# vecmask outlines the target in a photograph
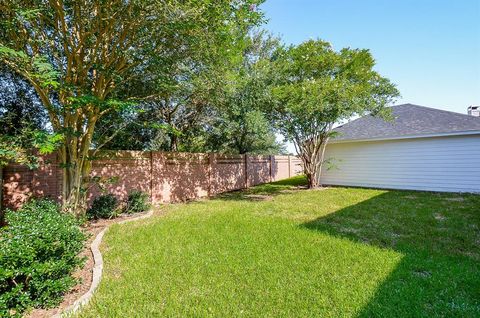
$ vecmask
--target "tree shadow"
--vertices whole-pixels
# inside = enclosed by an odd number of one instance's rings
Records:
[[[399,264],[377,290],[374,296],[358,315],[358,317],[427,317],[446,316],[479,317],[480,311],[480,195],[463,195],[405,191],[390,191],[351,206],[346,207],[333,213],[302,224],[301,227],[354,241],[400,252],[404,255]]]
[[[306,178],[302,175],[286,179],[269,183],[261,184],[254,187],[223,193],[216,196],[217,199],[228,201],[265,201],[270,199],[275,196],[282,194],[291,194],[301,190],[307,189],[307,183]]]
[[[61,181],[56,173],[59,168],[57,163],[55,153],[38,157],[38,168],[29,168],[28,166],[16,163],[10,164],[3,168],[3,190],[2,203],[4,208],[15,210],[19,208],[32,197],[36,198],[43,197],[51,199],[60,202],[59,192],[61,189]]]

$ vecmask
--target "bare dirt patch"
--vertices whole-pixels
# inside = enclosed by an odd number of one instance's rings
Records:
[[[451,198],[445,198],[445,201],[456,202],[462,202],[466,200],[462,197],[453,197]]]
[[[297,190],[290,189],[286,189],[284,190],[280,190],[279,193],[287,193],[285,194],[295,193],[296,191]]]
[[[424,278],[428,278],[432,276],[431,272],[423,270],[419,270],[417,271],[413,271],[413,274],[416,276]]]
[[[435,219],[439,221],[443,221],[446,220],[446,217],[439,213],[435,213],[434,216]]]
[[[269,201],[273,200],[273,196],[267,195],[249,194],[250,195],[245,195],[245,199],[246,198],[253,201]]]
[[[329,189],[329,187],[318,187],[316,188],[311,189],[309,190],[317,191],[321,191]]]

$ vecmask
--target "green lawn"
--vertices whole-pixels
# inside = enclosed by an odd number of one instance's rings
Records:
[[[82,312],[81,317],[341,317],[446,317],[480,317],[480,196],[347,188],[332,188],[321,190],[292,189],[304,183],[303,177],[285,181],[256,187],[248,191],[231,193],[211,200],[166,206],[167,215],[133,223],[113,226],[104,238],[103,249],[105,264],[103,281],[92,303]]]

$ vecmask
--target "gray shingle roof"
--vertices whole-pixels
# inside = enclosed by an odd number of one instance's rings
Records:
[[[403,104],[391,107],[394,121],[388,123],[382,119],[367,115],[335,128],[340,134],[334,138],[334,141],[371,139],[408,136],[427,135],[446,133],[456,133],[470,131],[480,131],[480,117],[476,117],[468,115],[421,106],[410,104]]]

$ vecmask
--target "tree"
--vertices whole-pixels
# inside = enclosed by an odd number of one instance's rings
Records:
[[[217,109],[217,118],[208,132],[207,143],[214,150],[238,153],[242,154],[246,153],[269,154],[283,152],[283,146],[276,141],[275,129],[271,122],[269,117],[272,101],[271,86],[275,77],[271,62],[272,55],[279,46],[279,40],[264,31],[251,33],[246,42],[241,63],[230,72],[230,85],[226,84],[224,101]]]
[[[155,81],[144,81],[137,83],[137,90],[146,90],[152,93],[147,100],[138,105],[140,112],[127,111],[108,115],[108,120],[103,121],[99,126],[94,137],[95,142],[101,144],[103,139],[124,123],[128,123],[127,127],[105,146],[110,149],[125,149],[205,152],[212,151],[234,153],[277,153],[282,151],[281,146],[276,140],[274,128],[267,116],[268,106],[271,102],[270,86],[272,82],[271,55],[278,46],[279,40],[262,31],[253,32],[241,39],[237,50],[231,50],[228,59],[220,64],[221,58],[210,59],[212,47],[205,48],[202,54],[196,58],[197,62],[201,60],[203,65],[201,69],[175,65],[167,67],[167,65],[156,66],[158,76],[164,77]],[[171,73],[170,69],[177,70],[175,75]],[[170,76],[160,75],[166,71]],[[181,58],[176,63],[182,62]]]
[[[204,137],[203,147],[204,151],[213,152],[244,154],[248,153],[253,154],[276,154],[286,152],[282,144],[277,142],[275,132],[270,122],[262,111],[253,109],[239,108],[239,107],[222,114],[217,118],[212,126],[202,133]]]
[[[356,49],[345,48],[336,52],[329,43],[319,40],[310,40],[299,45],[280,49],[277,53],[275,59],[275,66],[279,75],[279,81],[273,90],[277,102],[274,113],[278,128],[284,136],[293,142],[303,164],[309,187],[314,188],[319,186],[322,167],[325,162],[324,157],[325,149],[329,140],[334,134],[334,125],[353,116],[368,114],[388,117],[388,108],[386,108],[399,94],[394,85],[387,79],[379,75],[374,69],[375,62],[369,51]]]
[[[49,117],[50,124],[54,132],[63,134],[63,142],[60,148],[60,156],[63,169],[63,200],[64,210],[77,214],[84,213],[86,206],[86,185],[91,168],[91,147],[96,125],[106,114],[132,107],[132,102],[147,99],[149,91],[136,89],[140,78],[154,81],[158,78],[156,66],[168,61],[182,58],[185,62],[204,46],[214,46],[220,53],[232,47],[237,37],[245,27],[259,20],[262,15],[251,8],[259,2],[255,0],[185,1],[135,0],[80,1],[42,0],[23,1],[12,0],[0,3],[0,60],[12,70],[26,79],[35,90]]]
[[[94,142],[98,144],[105,144],[106,148],[115,149],[159,150],[166,151],[192,151],[188,146],[195,134],[201,133],[203,128],[209,125],[221,87],[216,62],[204,61],[203,70],[194,70],[199,73],[192,75],[192,71],[183,66],[173,68],[178,70],[177,74],[161,75],[165,66],[152,68],[152,72],[156,74],[154,80],[141,80],[131,86],[137,87],[135,91],[144,91],[146,97],[139,101],[134,112],[129,109],[121,112],[109,114],[99,126],[94,136]],[[114,138],[105,141],[105,137],[111,135],[113,131],[117,132]]]
[[[225,75],[241,61],[242,50],[249,30],[263,21],[261,13],[256,10],[256,5],[262,1],[254,0],[240,1],[224,0],[216,2],[207,1],[209,7],[216,8],[210,12],[204,12],[202,16],[207,22],[204,26],[205,30],[198,30],[198,37],[187,47],[175,37],[167,42],[168,50],[164,57],[150,59],[145,66],[148,76],[139,77],[128,86],[126,95],[132,95],[127,91],[142,92],[143,98],[139,100],[142,112],[149,117],[143,128],[133,123],[134,129],[140,130],[153,138],[148,141],[148,148],[170,151],[181,151],[190,150],[189,144],[194,140],[192,133],[197,131],[210,122],[210,117],[222,96],[226,79]],[[110,142],[108,146],[117,146]],[[214,31],[217,26],[218,30]]]

